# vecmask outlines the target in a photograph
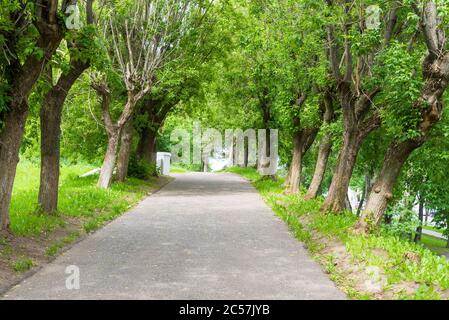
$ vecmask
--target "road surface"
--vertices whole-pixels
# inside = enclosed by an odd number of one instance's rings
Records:
[[[245,180],[234,174],[187,173],[175,175],[176,179],[158,193],[142,201],[137,207],[79,243],[6,294],[6,299],[345,299],[345,295],[329,280],[318,264],[311,259],[301,243],[294,239],[284,224],[263,201],[254,188]],[[76,289],[76,268],[79,268],[79,290]],[[75,265],[75,269],[66,268]],[[67,289],[66,281],[71,289]]]

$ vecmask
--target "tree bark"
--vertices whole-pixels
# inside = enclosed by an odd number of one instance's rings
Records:
[[[28,109],[27,102],[23,101],[23,106],[18,110],[16,106],[15,112],[9,112],[5,119],[6,123],[4,128],[0,134],[0,227],[0,231],[8,231],[10,222],[9,217],[9,209],[11,200],[13,184],[16,172],[17,164],[19,161],[19,151],[23,136],[25,124],[28,113]]]
[[[202,163],[202,172],[207,173],[209,171],[208,160],[209,159],[204,160],[203,158]]]
[[[110,187],[112,182],[113,173],[115,166],[118,146],[120,134],[120,130],[117,128],[115,128],[114,132],[108,135],[108,144],[106,152],[102,166],[99,179],[97,185],[100,188],[106,189]]]
[[[57,211],[59,179],[60,161],[60,148],[61,120],[63,107],[68,93],[75,82],[84,71],[89,67],[89,63],[83,63],[72,59],[71,64],[71,68],[66,74],[62,74],[55,85],[45,95],[40,115],[41,133],[41,161],[40,186],[38,199],[40,207],[44,212],[51,213]]]
[[[429,136],[430,131],[437,122],[441,119],[443,111],[443,95],[448,85],[449,77],[449,52],[444,50],[444,54],[435,55],[428,44],[429,52],[423,63],[423,75],[425,83],[420,96],[412,107],[420,111],[421,115],[421,119],[415,128],[419,135],[417,138],[411,138],[404,141],[393,141],[390,145],[385,156],[380,174],[378,175],[364,212],[355,227],[355,231],[361,233],[368,233],[378,228],[389,201],[392,197],[393,188],[401,170],[405,162],[413,151],[421,146]],[[433,1],[427,3],[426,14],[428,19],[436,19],[436,12],[432,13],[436,8]],[[437,46],[443,48],[446,41],[435,34],[435,39],[427,39],[427,41],[442,41]],[[434,33],[438,33],[438,29],[427,30],[428,24],[423,24],[424,34],[427,38],[426,32]],[[430,24],[436,24],[435,21]]]
[[[415,243],[419,243],[421,241],[422,235],[423,226],[424,218],[424,204],[422,200],[422,199],[420,199],[419,204],[419,210],[418,217],[420,224],[417,228],[415,235],[414,241]],[[419,197],[421,198],[421,196]]]
[[[156,132],[152,128],[146,127],[141,130],[137,151],[137,157],[150,163],[156,163],[157,149],[156,151],[157,140],[156,136],[157,136]]]
[[[248,167],[249,151],[249,142],[247,138],[246,140],[247,140],[245,144],[245,139],[244,140],[244,160],[243,167],[246,168]]]
[[[361,213],[363,206],[367,196],[370,192],[372,187],[372,173],[368,173],[365,175],[365,179],[363,188],[362,195],[359,205],[357,209],[357,217],[359,217]]]
[[[314,174],[311,183],[307,192],[304,198],[309,200],[317,197],[323,180],[325,175],[326,170],[328,161],[331,153],[332,147],[332,137],[330,133],[325,133],[320,142],[320,144],[316,164]],[[323,119],[325,125],[329,125],[335,119],[333,104],[333,99],[329,91],[324,93],[324,114]]]
[[[40,115],[41,133],[41,161],[40,184],[38,199],[39,205],[44,212],[51,213],[57,211],[58,201],[59,176],[60,164],[60,148],[61,120],[63,107],[67,96],[71,88],[84,71],[90,67],[90,62],[84,62],[72,57],[70,61],[70,70],[60,76],[56,84],[52,86],[48,93],[45,95]],[[86,0],[86,20],[88,24],[94,23],[93,4],[93,0]],[[78,50],[82,50],[82,46],[77,43],[69,43],[69,47],[78,47]]]
[[[8,102],[7,109],[0,116],[4,123],[4,127],[0,132],[0,232],[8,232],[10,223],[9,216],[9,211],[11,200],[13,184],[19,159],[19,154],[24,132],[25,125],[28,113],[28,98],[35,84],[59,45],[63,37],[63,34],[57,25],[56,15],[50,12],[49,5],[44,8],[38,8],[36,22],[40,35],[36,43],[37,47],[43,49],[44,55],[42,59],[33,54],[28,57],[22,65],[18,59],[18,55],[12,60],[3,77],[7,80],[10,85],[8,96],[12,99]],[[6,44],[12,52],[16,52],[17,42],[13,35],[7,35],[6,40]]]
[[[302,136],[301,132],[297,132],[294,136],[294,142],[292,162],[291,163],[288,176],[288,182],[287,180],[288,185],[287,189],[289,193],[293,193],[295,194],[299,192],[300,184],[300,176],[302,169],[302,148],[303,148]]]
[[[393,196],[393,191],[394,185],[400,173],[401,169],[411,152],[417,148],[423,143],[422,139],[415,140],[408,140],[398,143],[393,143],[389,148],[385,156],[381,170],[371,191],[365,208],[355,228],[358,232],[367,233],[377,228],[386,209],[388,202]]]
[[[290,167],[288,191],[290,193],[296,194],[300,191],[301,179],[302,165],[302,161],[305,155],[312,145],[315,139],[318,132],[318,128],[307,128],[297,132],[294,136],[294,142],[293,155],[292,162]]]
[[[332,139],[330,134],[326,134],[321,140],[318,153],[314,174],[310,185],[306,195],[304,199],[313,199],[317,197],[323,180],[325,175],[326,170],[328,161],[331,153],[332,147]]]
[[[356,132],[352,131],[345,131],[344,136],[343,144],[341,149],[339,155],[330,188],[322,209],[324,211],[339,212],[343,211],[346,207],[345,203],[350,181],[358,152],[360,148],[361,141],[357,136]]]
[[[133,131],[133,118],[131,117],[125,125],[122,131],[121,138],[120,149],[118,157],[117,168],[116,179],[120,182],[124,182],[128,175],[128,169],[132,143]]]

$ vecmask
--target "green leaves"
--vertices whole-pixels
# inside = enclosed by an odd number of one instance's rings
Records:
[[[380,63],[376,69],[379,75],[378,81],[382,86],[382,95],[380,98],[380,102],[384,107],[381,112],[383,121],[388,134],[399,140],[414,138],[419,134],[417,131],[417,125],[421,117],[420,110],[414,107],[416,101],[420,94],[423,83],[421,75],[421,65],[420,61],[423,53],[421,50],[410,52],[405,44],[394,41],[391,45],[380,54],[378,58]]]

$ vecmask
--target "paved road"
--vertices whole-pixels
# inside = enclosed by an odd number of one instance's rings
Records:
[[[175,175],[177,179],[158,193],[141,202],[137,207],[73,247],[19,286],[8,292],[6,298],[15,299],[345,299],[344,294],[338,290],[306,252],[301,243],[294,239],[283,222],[276,217],[250,184],[237,175],[229,174],[213,174],[190,173]],[[66,290],[66,268],[71,264],[80,268],[80,290]]]
[[[446,238],[442,233],[431,230],[424,229],[422,230],[423,234],[424,234],[435,237],[436,238],[442,239],[443,240],[447,240],[447,236]]]

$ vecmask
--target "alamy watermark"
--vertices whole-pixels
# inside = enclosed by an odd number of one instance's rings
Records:
[[[67,6],[65,13],[67,15],[65,19],[65,24],[68,30],[78,30],[82,28],[82,24],[80,16],[80,11],[79,7],[75,4]]]
[[[79,266],[71,265],[66,267],[65,272],[68,276],[66,278],[65,284],[67,290],[80,290],[80,270]]]
[[[177,129],[172,132],[170,139],[173,144],[171,149],[172,157],[172,163],[188,165],[191,164],[200,165],[203,163],[208,163],[210,157],[219,157],[227,159],[227,166],[243,165],[252,166],[257,166],[261,175],[273,175],[276,173],[278,164],[278,129],[248,129],[244,131],[241,129],[229,129],[225,130],[224,135],[217,129],[209,128],[203,131],[199,122],[195,122],[192,131],[184,129]]]
[[[381,25],[381,21],[380,16],[382,11],[380,7],[377,5],[371,5],[366,8],[366,16],[367,14],[366,23],[366,28],[369,30],[375,30],[379,29]]]

